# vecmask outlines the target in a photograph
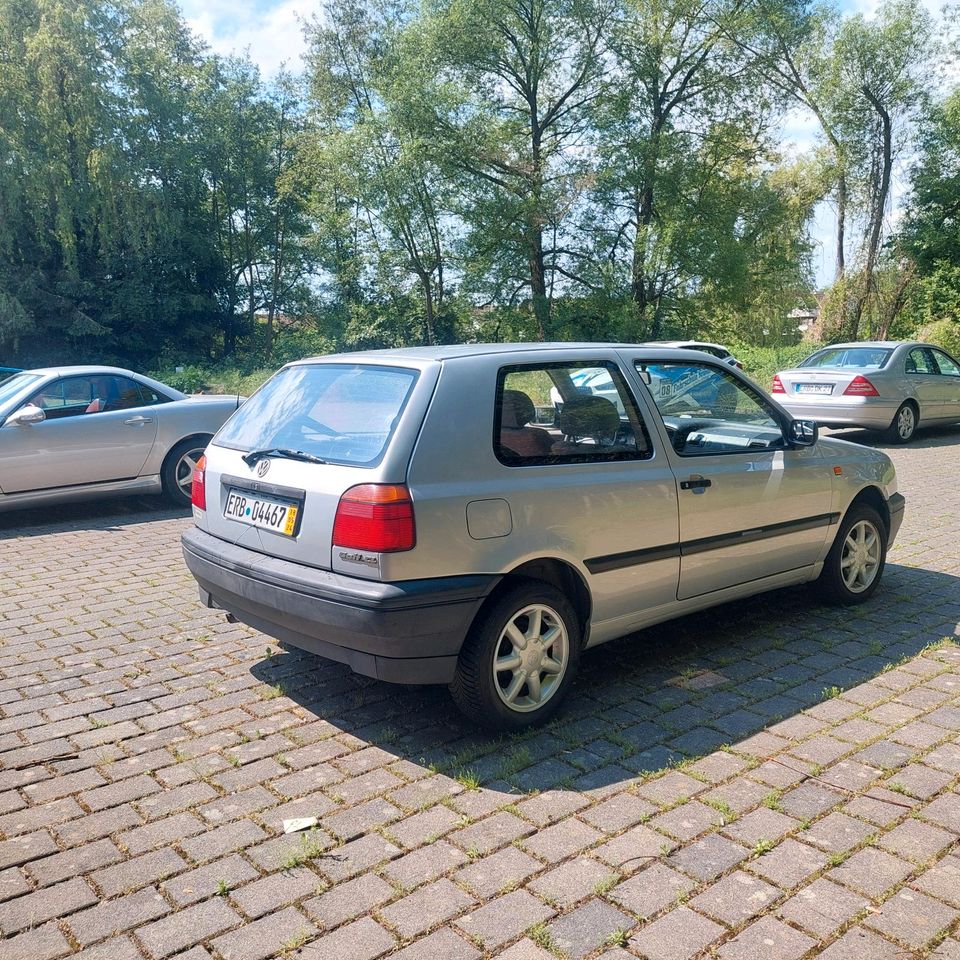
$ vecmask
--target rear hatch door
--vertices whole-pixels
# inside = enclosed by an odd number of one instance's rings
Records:
[[[332,528],[342,493],[359,484],[405,482],[410,454],[435,385],[439,366],[437,362],[401,359],[361,361],[339,358],[322,361],[296,363],[285,368],[240,407],[208,447],[205,479],[207,510],[203,528],[214,536],[259,552],[321,569],[332,569]]]

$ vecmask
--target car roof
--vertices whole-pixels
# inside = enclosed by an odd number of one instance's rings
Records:
[[[822,350],[831,349],[864,348],[877,348],[894,349],[903,346],[924,345],[914,341],[857,341],[855,342],[847,342],[823,345],[817,348],[816,353]]]
[[[665,340],[661,341],[649,341],[642,345],[649,346],[675,347],[700,345],[724,350],[728,349],[724,346],[718,343],[702,340]]]
[[[88,365],[67,365],[28,369],[21,372],[33,374],[64,376],[85,375],[116,375],[142,377],[129,369],[108,366]]]
[[[352,360],[400,359],[405,358],[421,361],[442,361],[478,356],[533,352],[538,353],[548,353],[562,351],[577,351],[587,353],[598,350],[626,350],[637,351],[654,356],[690,360],[690,351],[646,343],[584,342],[516,342],[512,343],[481,343],[417,347],[402,347],[335,354],[305,358],[293,362],[293,364],[348,358]]]
[[[78,376],[107,376],[116,375],[135,379],[136,381],[164,394],[170,399],[178,400],[186,397],[185,393],[144,374],[137,373],[128,369],[110,366],[84,365],[69,365],[68,366],[37,368],[20,371],[26,374],[57,377]]]

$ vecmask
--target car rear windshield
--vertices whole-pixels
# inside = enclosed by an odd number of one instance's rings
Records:
[[[283,369],[240,407],[213,440],[218,445],[247,452],[273,448],[284,448],[302,451],[332,463],[369,466],[380,461],[397,424],[419,373],[411,369],[370,365],[324,363],[294,366]]]
[[[816,353],[801,362],[800,367],[824,367],[858,369],[880,369],[885,366],[892,352],[890,349],[861,347],[854,348],[829,348]]]

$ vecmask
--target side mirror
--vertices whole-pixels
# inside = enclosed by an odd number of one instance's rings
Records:
[[[645,385],[650,386],[652,382],[652,377],[649,371],[645,370],[639,370],[638,368],[637,373],[638,375]]]
[[[43,422],[46,418],[44,410],[39,407],[32,404],[27,404],[9,416],[6,421],[7,424],[26,425]]]
[[[812,446],[817,442],[819,435],[818,425],[815,421],[809,420],[791,420],[788,429],[788,440],[790,445],[794,447],[801,447]]]

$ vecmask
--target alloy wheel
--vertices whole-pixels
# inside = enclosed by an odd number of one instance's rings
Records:
[[[851,527],[844,542],[840,562],[841,575],[846,586],[852,593],[861,593],[870,587],[877,575],[881,565],[882,551],[882,540],[879,532],[870,520],[860,520]]]
[[[502,631],[493,660],[494,686],[502,702],[512,711],[527,712],[539,709],[551,698],[560,686],[569,661],[570,647],[568,632],[563,620],[555,610],[544,604],[532,604],[521,609],[512,616]]]
[[[901,439],[906,440],[911,437],[915,429],[915,415],[912,407],[906,404],[900,411],[897,418],[897,430]]]
[[[192,480],[197,464],[204,452],[205,447],[198,447],[184,452],[175,466],[174,477],[179,491],[189,500],[191,496]]]

